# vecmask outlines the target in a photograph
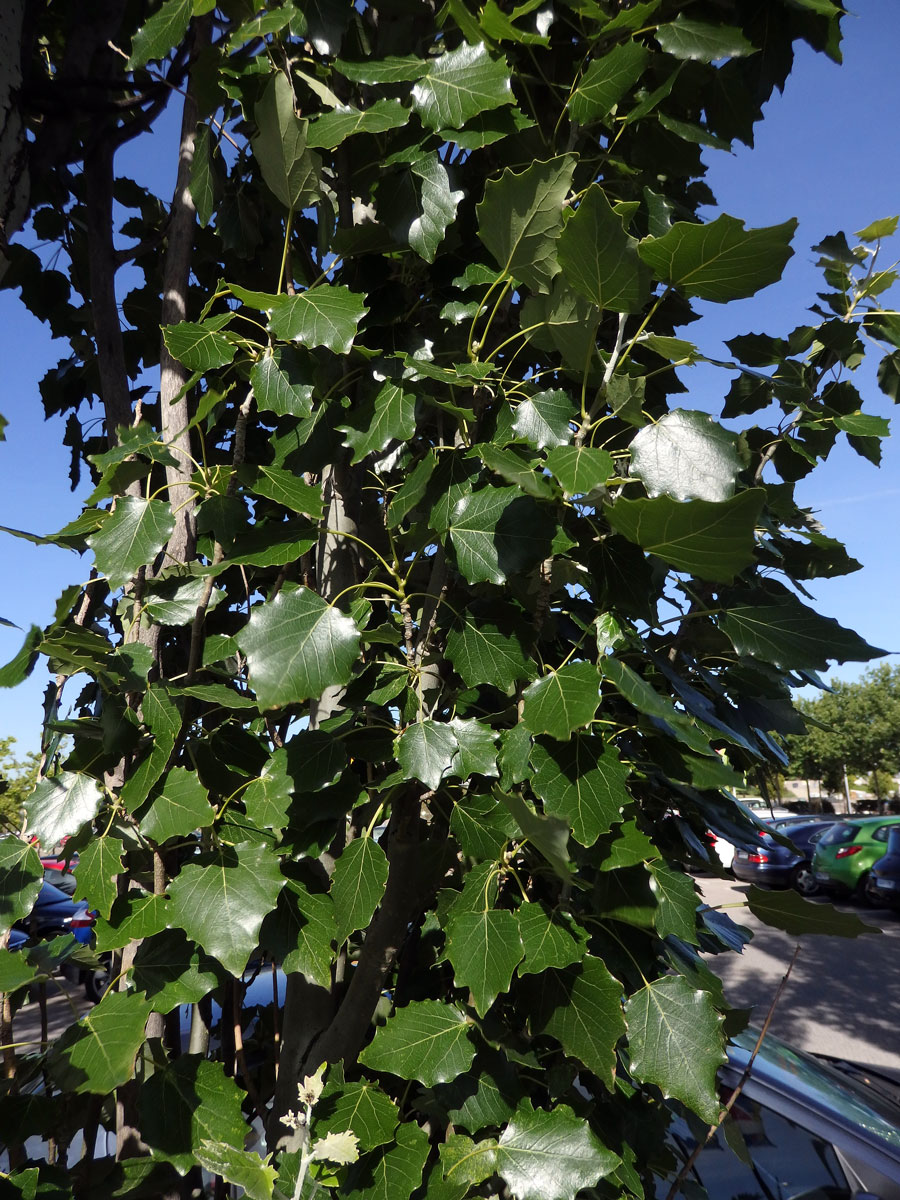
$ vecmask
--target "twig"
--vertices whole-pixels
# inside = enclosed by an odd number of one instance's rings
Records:
[[[673,1183],[665,1200],[673,1200],[699,1155],[712,1139],[725,1120],[749,1079],[754,1062],[765,1038],[784,989],[787,983],[800,951],[799,941],[795,948],[789,964],[780,982],[770,1005],[758,1037],[741,1077],[719,1115],[718,1120],[709,1127],[705,1139],[697,1144]]]

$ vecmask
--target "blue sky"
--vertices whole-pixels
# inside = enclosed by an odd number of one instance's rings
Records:
[[[710,183],[722,209],[756,227],[799,217],[795,251],[781,283],[750,299],[721,308],[707,304],[703,321],[684,331],[709,356],[728,355],[720,341],[751,330],[781,334],[806,321],[806,308],[822,285],[809,247],[840,228],[851,233],[875,219],[900,212],[900,168],[894,122],[900,107],[900,74],[895,65],[900,36],[900,4],[895,0],[859,0],[858,13],[845,21],[844,65],[839,67],[802,45],[784,95],[770,101],[753,150],[738,146],[733,154],[707,150]],[[888,440],[880,471],[856,455],[842,439],[825,466],[796,488],[800,502],[816,509],[829,534],[843,540],[865,569],[843,579],[818,581],[811,587],[820,611],[856,629],[873,645],[900,651],[894,604],[900,582],[900,446]],[[0,451],[0,524],[42,533],[53,531],[78,514],[79,502],[67,487],[68,453],[62,445],[63,421],[44,422],[38,380],[67,352],[10,292],[0,291],[4,375],[0,410],[9,422]],[[87,578],[90,563],[67,550],[33,545],[0,533],[0,616],[25,627],[50,621],[56,597],[67,584]],[[49,679],[43,661],[26,684],[12,691],[0,690],[0,735],[15,735],[22,750],[38,746],[42,693]],[[151,155],[142,141],[119,164],[135,178],[165,196],[171,195],[172,155]],[[729,375],[696,368],[680,373],[692,394],[680,398],[685,407],[710,407],[727,391]],[[871,411],[891,418],[893,407],[876,386],[873,361],[856,379]],[[0,626],[0,663],[12,657],[21,645],[21,631]],[[835,672],[849,678],[863,668],[849,664]],[[179,114],[167,116],[171,129]],[[75,696],[78,681],[68,684]]]

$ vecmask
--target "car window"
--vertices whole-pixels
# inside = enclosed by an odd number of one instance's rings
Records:
[[[727,1121],[700,1153],[689,1175],[690,1180],[701,1185],[713,1200],[739,1200],[800,1197],[841,1200],[852,1195],[852,1189],[832,1145],[743,1094],[735,1104]],[[685,1162],[697,1143],[684,1122],[678,1121],[671,1135],[676,1156]]]
[[[817,843],[827,831],[826,829],[819,829],[810,834],[809,838],[809,842],[813,844]]]
[[[819,842],[819,845],[824,846],[838,844],[853,841],[859,832],[859,825],[848,823],[836,823],[824,833]]]
[[[892,826],[884,825],[886,826],[879,827],[873,834],[873,840],[880,842],[887,842],[889,833]]]

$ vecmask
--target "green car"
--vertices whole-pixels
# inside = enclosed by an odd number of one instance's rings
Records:
[[[836,823],[824,834],[816,845],[812,871],[816,881],[824,890],[844,894],[851,893],[861,901],[866,901],[866,884],[870,868],[884,854],[890,828],[900,824],[900,816],[874,816],[847,819]]]

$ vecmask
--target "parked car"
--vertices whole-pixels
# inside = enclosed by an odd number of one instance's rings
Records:
[[[37,940],[49,939],[62,934],[72,934],[78,942],[86,946],[91,943],[95,917],[84,900],[75,901],[55,884],[44,882],[31,913],[17,924],[14,931]],[[91,967],[70,963],[64,969],[64,974],[75,982],[82,984],[88,999],[97,1002],[108,984],[108,955],[105,961],[101,961],[100,967]]]
[[[76,886],[76,879],[74,872],[78,862],[78,856],[74,855],[70,860],[54,855],[42,855],[41,860],[44,881],[53,885],[71,897],[74,893]]]
[[[743,811],[750,821],[758,826],[771,824],[774,820],[782,820],[786,821],[803,819],[785,809],[777,807],[772,811],[753,808],[739,800],[735,802]],[[734,843],[722,834],[712,830],[708,830],[706,836],[708,841],[726,870],[732,867],[736,847]],[[744,849],[749,848],[745,844]]]
[[[714,1200],[736,1200],[740,1197],[768,1197],[772,1200],[849,1200],[853,1197],[886,1200],[900,1200],[900,1090],[894,1082],[848,1064],[840,1064],[799,1052],[767,1034],[730,1116],[731,1130],[720,1128],[701,1152],[686,1177],[682,1195],[692,1195],[699,1183]],[[720,1075],[724,1101],[741,1079],[756,1041],[756,1035],[745,1031],[728,1047],[728,1061]],[[698,1141],[687,1121],[678,1120],[670,1136],[670,1144],[682,1162],[687,1160]],[[672,1181],[672,1175],[660,1185],[657,1194],[665,1198]],[[702,1140],[706,1129],[696,1131]]]
[[[874,863],[883,856],[890,829],[900,824],[900,816],[875,816],[849,819],[834,825],[820,839],[815,848],[813,867],[815,880],[824,890],[840,894],[851,894],[860,901],[867,901],[867,884],[869,873]]]
[[[831,826],[842,819],[836,816],[824,816],[813,818],[802,816],[770,822],[771,828],[789,838],[794,846],[790,848],[778,842],[768,833],[760,834],[760,848],[752,851],[736,848],[732,865],[733,875],[741,881],[782,888],[793,887],[804,896],[812,896],[820,890],[813,875],[812,862],[815,846]]]
[[[889,829],[885,854],[873,864],[868,876],[867,885],[868,897],[873,904],[900,908],[900,825]]]

